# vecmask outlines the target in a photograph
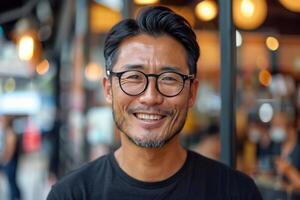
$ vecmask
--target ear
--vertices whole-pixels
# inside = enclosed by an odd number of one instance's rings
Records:
[[[189,108],[193,107],[193,106],[195,103],[197,97],[198,91],[199,83],[198,79],[194,79],[192,83],[191,84],[190,88],[189,101],[189,105],[188,103]]]
[[[112,91],[111,82],[108,77],[104,77],[102,81],[103,88],[104,94],[106,100],[110,105],[112,102]]]

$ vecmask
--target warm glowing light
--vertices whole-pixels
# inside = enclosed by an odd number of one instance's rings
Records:
[[[135,3],[141,5],[154,4],[159,2],[159,0],[134,0]]]
[[[4,84],[4,90],[7,92],[11,92],[15,90],[16,84],[15,79],[11,78],[10,78],[6,80]]]
[[[239,47],[242,45],[242,36],[240,32],[236,30],[236,46]]]
[[[233,18],[236,26],[242,29],[252,30],[258,27],[263,23],[266,18],[267,14],[267,5],[266,0],[233,0]]]
[[[31,59],[32,59],[34,52],[34,40],[31,36],[25,35],[20,38],[18,46],[18,54],[20,59],[22,60],[29,61]]]
[[[196,14],[198,18],[204,21],[209,21],[215,18],[217,14],[217,4],[213,1],[209,0],[205,0],[199,3],[198,3],[195,9]]]
[[[286,8],[291,11],[296,12],[300,12],[300,0],[279,0],[280,3]]]
[[[241,8],[240,8],[242,12],[242,15],[247,18],[251,18],[252,17],[254,13],[255,7],[252,1],[250,0],[242,0],[241,4]]]
[[[47,73],[49,70],[49,63],[47,59],[45,59],[36,66],[36,71],[39,75],[43,75]]]
[[[104,6],[100,4],[96,4],[92,3],[90,9],[90,17],[89,24],[92,33],[103,33],[107,32],[111,29],[113,25],[119,22],[122,18],[121,14],[119,11],[111,9],[111,8]]]
[[[101,67],[98,64],[94,63],[89,63],[86,67],[85,71],[85,75],[88,80],[92,81],[96,81],[100,80],[101,76],[103,75],[103,71]]]
[[[269,86],[271,84],[272,80],[272,76],[269,71],[264,69],[265,70],[261,70],[259,73],[259,81],[262,85],[267,86]]]
[[[274,37],[271,37],[271,36],[267,38],[266,41],[266,45],[270,50],[275,51],[279,48],[279,44],[278,40]]]

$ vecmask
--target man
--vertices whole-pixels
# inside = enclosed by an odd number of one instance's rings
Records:
[[[48,196],[48,200],[63,199],[87,199],[91,200],[108,199],[126,199],[130,200],[141,199],[191,199],[203,200],[226,199],[262,199],[254,183],[250,178],[219,163],[187,150],[180,145],[179,134],[184,125],[188,109],[193,106],[197,95],[198,83],[196,76],[197,70],[196,65],[199,55],[199,49],[195,35],[187,21],[167,8],[163,7],[149,7],[142,10],[136,20],[130,19],[123,20],[112,28],[106,39],[104,52],[106,63],[107,77],[103,79],[104,92],[107,101],[112,104],[114,121],[121,134],[121,147],[113,153],[102,157],[69,174],[56,184]]]

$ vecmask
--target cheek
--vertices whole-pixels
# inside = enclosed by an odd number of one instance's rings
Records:
[[[176,112],[175,116],[176,119],[181,121],[182,120],[186,118],[187,113],[189,106],[189,99],[190,101],[188,94],[189,93],[186,93],[181,96],[181,97],[178,101],[174,108]]]
[[[181,117],[185,111],[187,107],[188,103],[188,98],[185,97],[187,96],[180,96],[180,98],[175,99],[177,100],[171,101],[167,101],[166,104],[173,113],[173,117],[175,120]]]
[[[125,94],[124,93],[120,88],[115,86],[112,91],[112,96],[115,109],[118,113],[115,114],[119,114],[120,111],[124,116],[124,111],[125,113],[128,107],[131,103],[133,98]]]
[[[179,96],[175,104],[177,106],[175,107],[179,109],[179,112],[183,109],[189,106],[190,100],[189,93],[187,92],[183,92],[185,93],[181,93],[183,94]]]

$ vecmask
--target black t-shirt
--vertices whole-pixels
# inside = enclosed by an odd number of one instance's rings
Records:
[[[220,163],[209,159],[188,150],[188,155],[186,161],[181,169],[171,177],[163,181],[157,182],[143,182],[135,179],[126,174],[119,166],[113,154],[106,155],[88,164],[64,177],[56,184],[52,188],[47,200],[139,200],[164,200],[168,199],[175,200],[183,199],[194,200],[262,200],[261,196],[256,186],[251,178]]]

